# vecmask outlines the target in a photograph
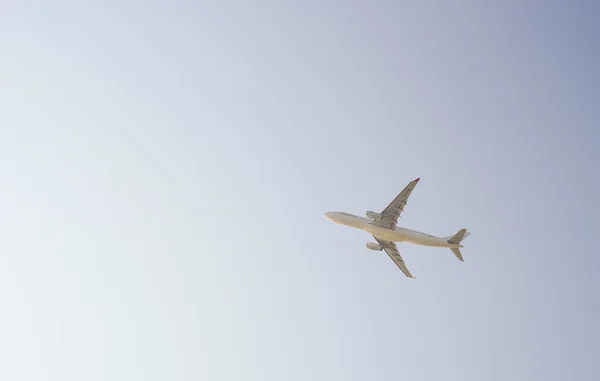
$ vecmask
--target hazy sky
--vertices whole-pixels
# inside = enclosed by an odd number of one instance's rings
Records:
[[[2,1],[0,8],[0,380],[90,380],[600,380],[600,255],[597,242],[600,186],[600,6],[591,1],[192,1]],[[415,280],[407,279],[384,253],[366,250],[370,235],[336,225],[322,217],[325,211],[340,210],[356,214],[383,209],[411,179],[421,177],[399,225],[445,237],[467,227],[463,264],[448,250],[398,244]]]

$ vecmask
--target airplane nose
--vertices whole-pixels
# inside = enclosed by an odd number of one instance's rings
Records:
[[[333,214],[332,212],[327,212],[325,213],[324,214],[324,215],[327,219],[332,220]]]

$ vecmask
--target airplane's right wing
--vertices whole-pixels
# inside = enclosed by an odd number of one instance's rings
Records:
[[[403,273],[409,278],[414,278],[408,269],[405,263],[396,246],[395,242],[383,239],[377,236],[373,236],[374,238],[388,255],[394,262]]]

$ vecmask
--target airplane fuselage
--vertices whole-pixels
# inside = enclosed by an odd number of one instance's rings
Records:
[[[326,212],[325,217],[334,222],[339,224],[361,230],[386,240],[397,242],[407,242],[422,246],[452,248],[460,248],[464,246],[458,244],[452,244],[448,242],[448,238],[443,238],[397,226],[393,229],[389,229],[373,225],[374,220],[368,218],[357,216],[342,212]]]

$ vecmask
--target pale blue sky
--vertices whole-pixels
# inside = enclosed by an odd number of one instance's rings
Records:
[[[585,1],[429,1],[407,2],[260,1],[178,2],[108,1],[91,3],[8,0],[2,3],[0,15],[0,172],[0,380],[518,380],[600,379],[600,262],[597,244],[600,144],[599,6]],[[359,214],[383,208],[415,176],[422,179],[412,195],[399,224],[445,237],[466,226],[473,233],[464,243],[462,264],[447,250],[398,244],[415,280],[406,279],[386,255],[365,249],[369,235],[333,224],[322,216],[329,209]]]

